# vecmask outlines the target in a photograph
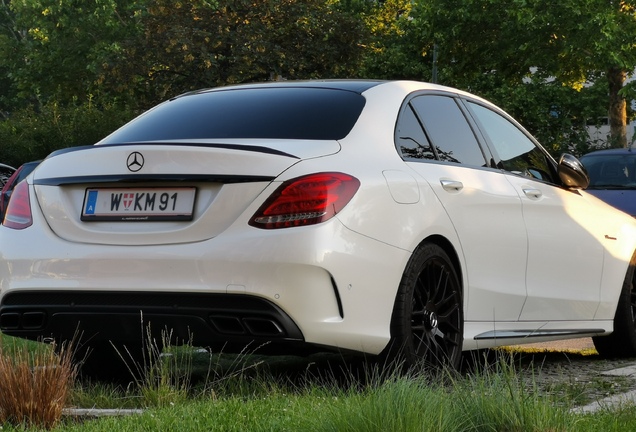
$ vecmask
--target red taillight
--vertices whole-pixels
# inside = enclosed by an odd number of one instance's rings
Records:
[[[23,180],[15,186],[8,204],[4,219],[2,223],[4,226],[15,229],[23,229],[32,225],[32,216],[30,204],[29,189],[27,182]]]
[[[266,201],[248,223],[256,227],[270,229],[293,227],[315,224],[328,220],[340,211],[351,199],[359,188],[360,183],[355,177],[341,173],[329,172],[308,175],[284,182]]]

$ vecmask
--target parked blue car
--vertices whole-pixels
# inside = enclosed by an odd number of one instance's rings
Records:
[[[610,149],[595,151],[582,156],[580,160],[588,172],[590,179],[590,183],[586,191],[613,206],[636,218],[636,149],[631,148]]]

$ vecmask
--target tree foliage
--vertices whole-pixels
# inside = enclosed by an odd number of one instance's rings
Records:
[[[94,115],[116,106],[124,114],[108,127],[167,98],[197,88],[279,79],[302,79],[350,77],[429,80],[471,91],[496,102],[516,117],[554,153],[563,151],[584,152],[590,145],[585,129],[587,122],[610,114],[617,145],[624,145],[625,101],[636,98],[636,85],[622,87],[625,74],[636,69],[636,0],[507,0],[73,0],[0,0],[0,117],[21,127],[3,124],[2,139],[24,142],[21,135],[11,136],[8,130],[20,130],[37,116],[59,112],[58,121],[81,124],[95,132],[92,136],[105,132]],[[56,138],[59,146],[83,144],[84,140],[74,127],[65,127],[67,135]],[[39,136],[42,152],[55,146],[49,136]],[[84,110],[89,121],[71,120]],[[28,150],[24,155],[37,156]]]
[[[9,119],[0,125],[0,160],[15,163],[41,158],[55,148],[87,144],[87,136],[96,141],[136,113],[172,96],[197,88],[275,79],[301,79],[354,76],[363,54],[366,27],[356,11],[343,6],[367,7],[366,0],[351,0],[346,4],[316,0],[36,0],[0,0],[0,74],[0,113]]]
[[[587,83],[606,79],[605,113],[609,113],[614,125],[613,133],[619,145],[625,145],[626,105],[622,88],[626,73],[636,70],[636,16],[633,1],[581,0],[565,0],[557,2],[545,0],[515,0],[508,2],[497,0],[430,0],[419,3],[413,14],[420,23],[420,32],[440,46],[440,60],[446,79],[455,85],[465,88],[474,87],[474,83],[481,83],[486,75],[496,75],[501,84],[515,88],[523,82],[543,83],[546,89],[553,87],[555,82],[582,92]],[[546,112],[552,112],[551,105],[561,105],[560,99],[546,107]],[[580,126],[585,124],[585,118],[579,118]]]
[[[108,97],[114,97],[101,79],[103,68],[121,53],[122,42],[135,37],[135,26],[131,16],[133,2],[126,0],[13,0],[4,12],[13,17],[14,50],[12,78],[21,98],[27,101],[37,100],[40,104],[53,100],[64,104],[74,100],[85,101],[94,96],[103,94]]]
[[[364,39],[365,28],[362,22],[350,14],[333,7],[321,0],[196,0],[185,2],[169,0],[148,0],[138,17],[144,35],[126,46],[129,62],[119,65],[121,74],[135,79],[142,77],[144,88],[153,90],[149,103],[196,88],[277,79],[303,79],[351,76],[363,53],[360,41]]]
[[[388,0],[381,2],[375,3],[365,12],[364,17],[371,34],[361,70],[359,75],[384,79],[408,79],[430,81],[432,71],[432,41],[422,38],[417,26],[413,22],[413,2],[409,0]]]
[[[37,110],[33,107],[24,108],[13,113],[9,120],[0,122],[0,161],[11,166],[17,167],[26,162],[45,158],[50,153],[56,150],[67,147],[93,144],[129,120],[134,114],[124,106],[113,104],[104,104],[98,106],[88,100],[84,103],[59,104],[52,102],[40,106]]]
[[[154,0],[13,0],[8,11],[4,6],[4,13],[14,18],[13,29],[17,29],[14,82],[23,97],[45,102],[52,99],[63,103],[72,100],[86,100],[90,97],[125,99],[146,107],[166,98],[191,89],[275,78],[300,79],[351,76],[363,53],[364,23],[351,14],[321,0],[192,0],[188,1]]]

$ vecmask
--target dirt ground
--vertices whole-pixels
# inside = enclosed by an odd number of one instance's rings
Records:
[[[524,347],[542,349],[560,351],[568,352],[569,351],[579,351],[583,350],[594,349],[594,345],[591,338],[580,338],[576,339],[566,340],[561,341],[538,343],[522,345]]]

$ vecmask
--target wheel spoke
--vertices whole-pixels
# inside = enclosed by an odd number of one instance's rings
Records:
[[[438,308],[438,314],[440,318],[444,317],[448,317],[455,313],[459,311],[460,307],[460,305],[455,301],[456,293],[453,293],[453,295],[452,300],[450,300],[446,303]]]
[[[445,270],[443,265],[439,265],[435,260],[429,264],[430,278],[430,282],[429,286],[430,292],[430,298],[434,301],[443,293],[445,274]]]
[[[429,361],[436,363],[442,363],[449,358],[449,354],[445,341],[444,335],[437,329],[437,333],[439,333],[439,337],[435,337],[431,338],[431,348],[429,356]]]
[[[426,286],[421,279],[418,279],[414,292],[414,297],[413,306],[414,310],[421,307],[423,309],[427,302],[425,297],[426,293]]]

